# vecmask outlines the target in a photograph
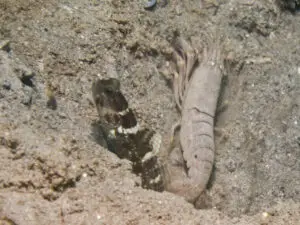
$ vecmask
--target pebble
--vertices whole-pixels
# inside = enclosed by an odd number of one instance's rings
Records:
[[[10,90],[11,88],[11,83],[9,81],[5,80],[4,80],[2,84],[2,87],[7,90]]]
[[[8,40],[3,40],[1,41],[0,42],[0,50],[5,50],[3,51],[9,52],[10,50],[10,41]]]

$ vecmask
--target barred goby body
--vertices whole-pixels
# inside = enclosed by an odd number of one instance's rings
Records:
[[[97,142],[102,143],[109,150],[121,158],[125,158],[132,161],[133,168],[133,172],[141,176],[142,182],[142,186],[145,188],[152,189],[158,191],[163,191],[163,186],[161,176],[160,167],[158,161],[157,154],[160,147],[161,140],[161,136],[150,129],[146,128],[140,128],[136,118],[132,110],[128,106],[128,102],[120,90],[120,82],[116,79],[110,78],[108,79],[97,79],[92,86],[92,93],[95,105],[99,115],[99,120],[94,126],[101,135],[97,137],[103,140]]]

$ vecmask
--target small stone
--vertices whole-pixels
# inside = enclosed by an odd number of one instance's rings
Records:
[[[8,52],[10,51],[10,41],[8,40],[2,40],[4,41],[0,41],[0,50],[2,50]]]
[[[86,178],[88,176],[87,173],[83,173],[82,176],[84,178]]]
[[[15,138],[5,137],[7,138],[3,137],[0,137],[0,144],[5,146],[13,150],[16,150],[19,144],[18,140],[14,139]]]
[[[53,96],[49,96],[46,104],[47,106],[47,108],[54,110],[58,109],[57,108],[57,103],[56,98],[52,95]]]
[[[25,151],[23,150],[19,151],[17,151],[12,158],[13,160],[17,160],[23,158],[21,157],[25,156]]]
[[[232,173],[233,172],[236,170],[237,166],[237,163],[233,160],[231,159],[226,162],[226,167],[228,171]]]
[[[24,88],[24,95],[22,101],[21,99],[21,103],[27,106],[30,106],[32,103],[33,94],[33,90],[32,89]]]
[[[10,90],[11,88],[11,84],[8,80],[4,80],[2,84],[2,87],[7,90]]]
[[[52,183],[53,187],[58,187],[64,182],[64,178],[62,177],[57,177],[52,179]]]
[[[261,219],[260,224],[262,225],[266,225],[270,223],[271,216],[270,215],[268,212],[263,212],[261,216]]]
[[[30,70],[24,70],[22,73],[22,75],[20,79],[23,84],[30,87],[34,87],[35,86],[33,82],[33,80],[32,80],[35,75],[35,73]]]

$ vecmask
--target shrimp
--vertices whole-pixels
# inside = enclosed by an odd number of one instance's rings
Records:
[[[196,204],[201,195],[205,190],[213,168],[215,147],[214,140],[214,120],[220,88],[222,80],[222,62],[219,44],[214,46],[210,45],[205,47],[202,53],[201,62],[198,63],[198,52],[194,49],[184,39],[179,38],[176,45],[175,54],[177,69],[174,73],[173,88],[176,103],[181,112],[181,116],[179,136],[180,147],[173,148],[166,162],[163,167],[165,179],[164,180],[166,190],[182,196],[189,202]],[[173,129],[173,135],[177,127],[176,125]]]

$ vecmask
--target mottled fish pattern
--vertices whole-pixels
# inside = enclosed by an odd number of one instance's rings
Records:
[[[158,191],[163,191],[163,186],[160,172],[160,168],[156,154],[157,143],[159,139],[155,132],[147,128],[141,129],[133,112],[129,107],[126,99],[120,89],[120,84],[119,80],[112,78],[107,79],[98,79],[92,83],[92,91],[93,99],[99,115],[99,120],[92,125],[94,135],[99,143],[110,151],[116,154],[120,158],[125,158],[129,160],[133,163],[133,172],[141,176],[143,188],[152,189]]]

